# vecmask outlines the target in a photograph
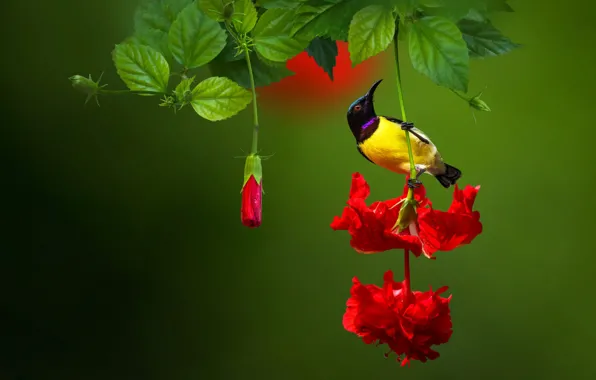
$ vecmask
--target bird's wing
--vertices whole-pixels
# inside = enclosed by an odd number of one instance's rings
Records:
[[[374,164],[374,162],[364,154],[359,145],[356,145],[357,149],[361,155],[369,161]]]
[[[420,141],[426,144],[432,144],[432,143],[428,137],[420,130],[414,127],[412,127],[410,131],[413,135],[417,137]],[[384,116],[386,119],[390,121],[398,124],[400,125],[404,122],[401,120],[396,118]]]

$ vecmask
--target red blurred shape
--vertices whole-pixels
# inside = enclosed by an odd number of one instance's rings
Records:
[[[314,108],[322,110],[329,106],[348,102],[346,108],[356,97],[360,92],[364,94],[368,88],[380,76],[382,57],[378,55],[353,67],[349,57],[348,46],[346,42],[338,41],[338,54],[333,72],[334,80],[332,81],[324,70],[316,64],[315,60],[304,51],[287,62],[287,68],[296,73],[292,76],[286,77],[279,82],[258,89],[260,104],[274,104],[277,109],[286,112],[304,114],[304,106],[308,106],[311,112]]]

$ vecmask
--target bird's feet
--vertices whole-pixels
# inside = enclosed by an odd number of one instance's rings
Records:
[[[402,130],[407,131],[416,136],[419,140],[425,144],[429,144],[431,142],[430,141],[419,133],[413,130],[415,125],[411,122],[402,122],[400,125]]]
[[[423,183],[417,178],[415,179],[409,178],[407,182],[407,184],[408,188],[413,189],[417,188]]]
[[[405,130],[410,131],[414,128],[414,124],[411,122],[402,122],[401,125],[400,124],[402,130],[407,131]]]
[[[426,172],[426,168],[425,168],[421,166],[417,165],[415,166],[417,174],[415,178],[409,178],[407,182],[408,189],[409,188],[414,189],[419,187],[422,183],[419,178],[420,176]]]

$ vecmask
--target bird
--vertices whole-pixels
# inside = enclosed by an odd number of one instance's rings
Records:
[[[437,148],[426,134],[417,128],[415,128],[413,123],[403,121],[394,117],[380,116],[375,113],[373,101],[374,92],[382,81],[381,78],[371,86],[367,93],[354,101],[350,106],[347,113],[347,119],[350,129],[356,140],[357,149],[361,155],[374,164],[399,174],[410,174],[410,164],[405,132],[409,131],[416,172],[416,178],[408,178],[408,188],[418,187],[422,183],[419,177],[424,173],[432,175],[445,189],[455,184],[462,174],[460,170],[444,162]]]

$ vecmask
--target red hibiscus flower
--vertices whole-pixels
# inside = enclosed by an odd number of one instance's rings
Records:
[[[262,217],[262,191],[261,184],[257,183],[256,178],[252,175],[244,186],[242,190],[241,217],[242,224],[248,227],[253,228],[259,227],[261,225]]]
[[[262,175],[261,158],[257,155],[251,155],[247,157],[245,165],[244,182],[242,190],[241,213],[241,221],[243,225],[252,228],[256,228],[260,226],[262,221]]]
[[[383,288],[373,285],[363,285],[355,276],[351,290],[351,297],[347,302],[347,308],[343,318],[343,325],[346,330],[359,336],[367,345],[376,342],[389,345],[390,351],[397,353],[397,360],[402,362],[402,366],[412,360],[418,360],[422,362],[435,359],[440,355],[430,347],[448,342],[452,333],[452,326],[449,305],[452,296],[445,298],[439,295],[446,291],[448,287],[442,287],[435,292],[431,289],[425,292],[416,291],[410,292],[405,282],[394,282],[392,271],[387,271],[384,276],[384,283]]]
[[[336,230],[348,230],[351,236],[350,244],[359,253],[376,253],[394,249],[405,249],[410,250],[417,256],[423,253],[430,258],[437,251],[447,251],[452,250],[461,245],[470,243],[476,236],[482,232],[482,225],[479,220],[480,216],[479,211],[472,211],[474,201],[480,187],[466,186],[465,190],[460,190],[456,184],[451,205],[447,212],[432,209],[431,201],[426,198],[426,191],[422,185],[415,190],[415,199],[419,203],[416,222],[410,224],[409,228],[399,233],[394,230],[395,224],[397,220],[401,203],[407,196],[408,187],[404,186],[403,194],[397,198],[385,201],[379,201],[367,206],[365,201],[370,193],[370,188],[360,173],[354,173],[348,201],[341,217],[335,217],[330,227]]]

